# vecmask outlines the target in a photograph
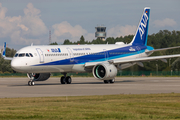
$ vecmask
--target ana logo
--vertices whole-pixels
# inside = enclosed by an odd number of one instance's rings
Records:
[[[130,51],[135,51],[135,48],[134,50],[131,46],[129,50]]]
[[[147,13],[147,10],[145,14],[145,12],[144,12],[140,25],[138,29],[139,29],[140,37],[141,35],[141,39],[142,41],[142,37],[144,34],[145,30],[147,26],[145,25],[147,25],[148,17],[146,13]]]
[[[53,48],[52,47],[51,52],[61,52],[60,48]]]

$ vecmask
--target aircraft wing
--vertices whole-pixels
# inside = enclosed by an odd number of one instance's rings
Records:
[[[10,57],[7,57],[5,56],[6,52],[6,42],[4,42],[4,45],[3,50],[1,54],[4,59],[7,60],[12,60],[14,58]]]
[[[116,64],[130,63],[133,62],[143,62],[148,61],[161,60],[165,62],[165,59],[169,58],[180,57],[180,54],[176,54],[178,55],[171,55],[159,56],[145,57],[138,58],[128,59],[114,60],[113,63]]]
[[[152,61],[156,60],[160,60],[164,62],[167,62],[167,60],[165,59],[169,58],[180,57],[180,54],[176,54],[178,55],[171,55],[159,56],[145,57],[138,58],[126,59],[112,60],[107,61],[107,62],[115,64],[123,64],[128,63],[139,62]],[[85,62],[85,67],[92,67],[99,63],[103,63],[101,62],[87,62],[86,64]]]

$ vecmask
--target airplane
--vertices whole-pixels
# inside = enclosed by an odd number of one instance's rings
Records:
[[[71,84],[72,80],[70,76],[67,76],[67,73],[71,73],[76,72],[80,73],[87,72],[92,72],[94,77],[99,80],[101,80],[105,83],[114,83],[116,74],[118,70],[122,70],[126,68],[130,67],[136,64],[142,67],[144,66],[142,62],[148,61],[159,60],[163,62],[167,62],[166,58],[180,57],[180,54],[173,55],[155,56],[148,57],[155,51],[159,51],[171,49],[180,48],[180,46],[160,49],[155,49],[151,46],[147,46],[148,32],[150,12],[150,7],[145,7],[135,34],[132,40],[128,45],[122,42],[117,42],[114,44],[109,44],[87,45],[41,45],[39,46],[33,45],[25,47],[16,52],[15,56],[12,58],[5,56],[6,50],[6,43],[5,41],[2,55],[5,60],[11,60],[11,66],[13,70],[23,73],[27,73],[29,79],[28,84],[30,86],[34,86],[36,81],[44,81],[48,79],[51,75],[51,73],[61,73],[64,75],[60,79],[60,84]]]

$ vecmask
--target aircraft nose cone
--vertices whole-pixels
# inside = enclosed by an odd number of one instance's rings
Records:
[[[21,64],[23,63],[19,63],[21,62],[15,59],[14,58],[11,62],[11,66],[13,70],[21,72]]]
[[[16,60],[13,59],[11,62],[11,66],[13,70],[15,70],[17,66],[17,64]]]

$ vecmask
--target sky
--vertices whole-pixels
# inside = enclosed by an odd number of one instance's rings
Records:
[[[95,27],[101,25],[106,27],[107,37],[114,37],[114,38],[131,34],[135,34],[136,29],[143,11],[144,7],[151,7],[149,29],[149,34],[157,33],[160,30],[165,30],[165,29],[170,31],[174,30],[179,31],[180,29],[180,0],[125,0],[127,1],[119,0],[12,0],[0,0],[0,50],[2,47],[4,42],[7,42],[8,47],[18,50],[23,47],[28,46],[32,43],[35,45],[45,45],[49,44],[49,30],[51,30],[51,41],[59,44],[63,43],[65,39],[69,39],[71,41],[78,41],[82,34],[86,41],[92,41],[95,37]]]

